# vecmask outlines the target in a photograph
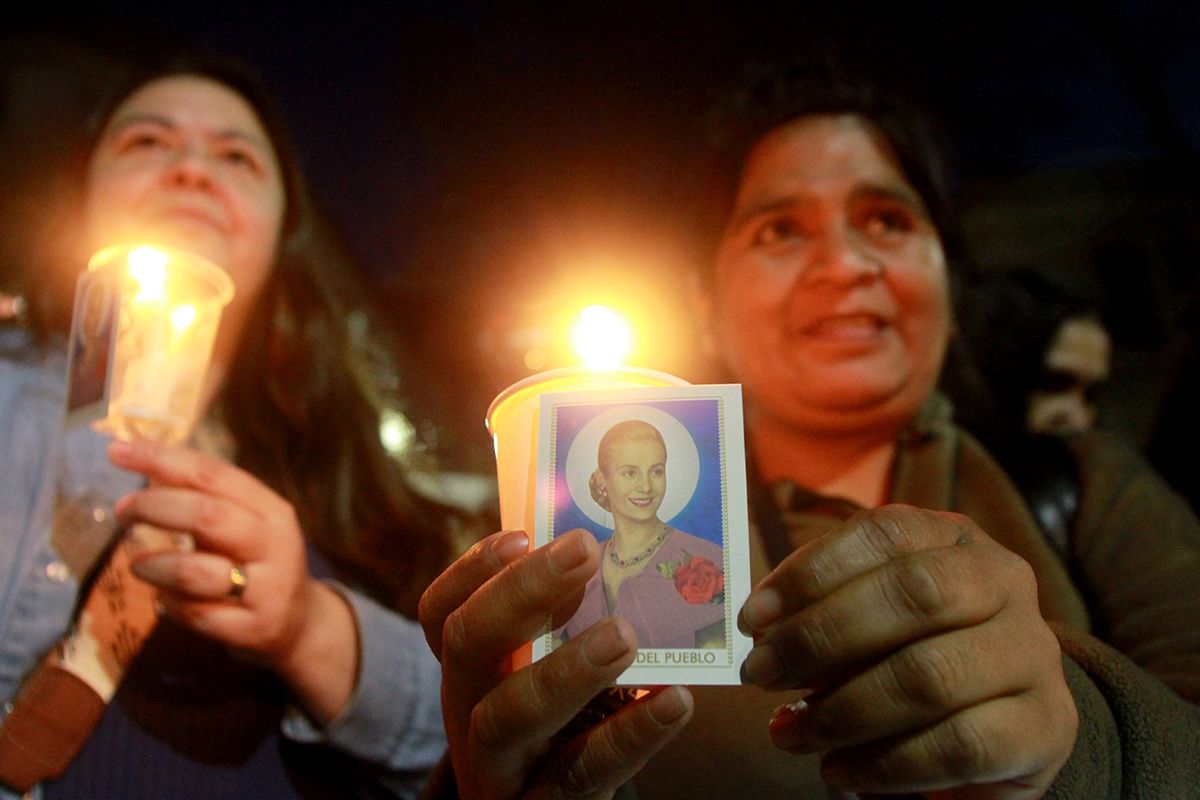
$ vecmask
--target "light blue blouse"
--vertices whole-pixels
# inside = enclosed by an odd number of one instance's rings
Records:
[[[65,355],[57,348],[38,350],[21,331],[0,331],[0,694],[5,713],[23,678],[62,634],[69,620],[78,591],[77,582],[50,544],[55,489],[64,479],[90,487],[112,500],[136,488],[143,479],[112,467],[106,456],[107,439],[97,434],[75,433],[65,442],[60,430],[65,393]],[[341,717],[319,729],[295,709],[282,720],[282,734],[300,742],[317,742],[396,771],[397,783],[390,788],[400,797],[415,797],[423,780],[446,749],[439,694],[440,670],[418,625],[342,585],[332,584],[352,606],[360,635],[360,668],[355,693]],[[0,798],[12,797],[0,789]]]

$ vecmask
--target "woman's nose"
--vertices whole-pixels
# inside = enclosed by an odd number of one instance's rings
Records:
[[[210,188],[213,180],[212,170],[207,155],[194,147],[181,147],[173,153],[164,173],[164,180],[171,186],[185,186],[195,188]]]
[[[802,277],[808,281],[823,281],[849,285],[870,283],[883,276],[883,264],[870,250],[866,243],[859,240],[854,231],[838,226],[824,230],[816,236]]]

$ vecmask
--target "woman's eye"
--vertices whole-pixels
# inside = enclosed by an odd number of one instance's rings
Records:
[[[126,152],[158,149],[166,146],[166,141],[163,135],[150,131],[141,131],[139,132],[132,132],[119,142],[117,148],[118,152]]]
[[[863,226],[866,233],[872,237],[882,237],[890,234],[911,231],[914,226],[912,217],[909,213],[899,210],[882,210],[873,212],[866,217]]]
[[[800,238],[803,232],[798,222],[789,218],[780,218],[770,220],[758,228],[754,236],[753,245],[761,247],[766,247]]]
[[[240,149],[231,149],[224,152],[221,156],[223,160],[235,166],[242,167],[252,170],[257,171],[259,167],[258,159],[251,153]]]

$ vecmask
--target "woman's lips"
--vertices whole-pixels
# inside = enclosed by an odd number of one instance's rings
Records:
[[[830,340],[847,340],[852,341],[875,338],[886,326],[885,321],[877,315],[866,313],[857,313],[824,317],[801,327],[795,332],[807,338]]]
[[[209,229],[227,236],[230,232],[229,218],[220,204],[203,202],[200,198],[177,198],[163,197],[145,210],[144,219],[150,224],[183,230],[192,229]]]
[[[205,210],[197,208],[178,207],[165,210],[160,216],[165,220],[207,226],[224,232],[226,226],[214,215]]]
[[[645,498],[631,498],[628,500],[631,504],[641,508],[649,507],[653,502],[653,497]]]

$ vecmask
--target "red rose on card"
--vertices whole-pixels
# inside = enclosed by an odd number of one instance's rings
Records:
[[[714,597],[724,591],[724,575],[712,561],[699,557],[693,557],[680,565],[675,573],[674,580],[676,588],[686,602],[693,604],[711,603]]]

